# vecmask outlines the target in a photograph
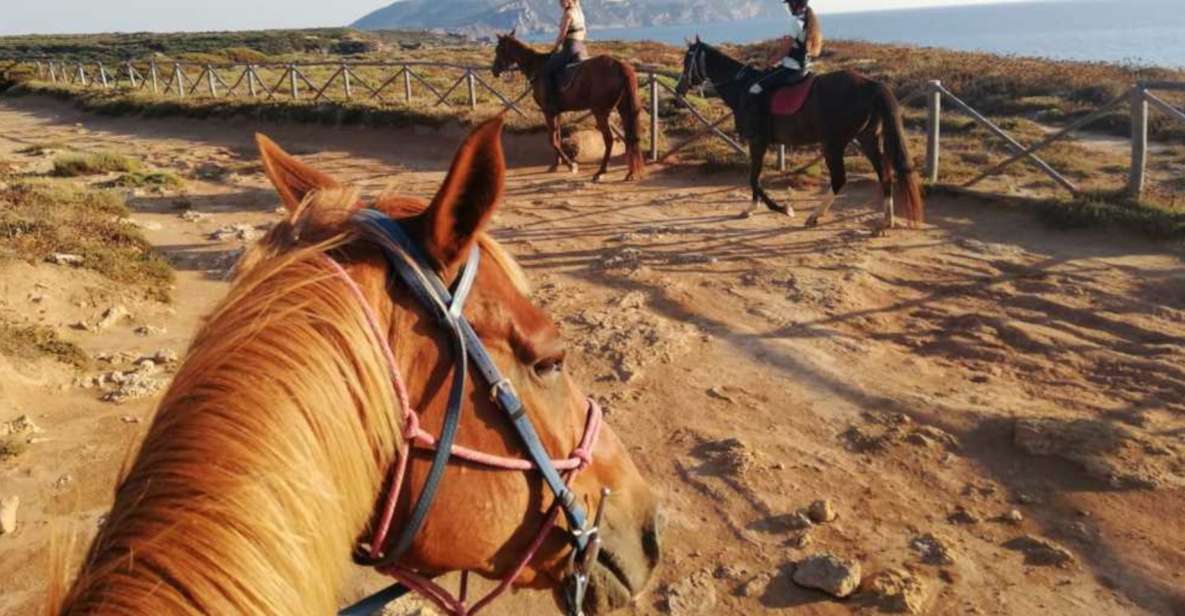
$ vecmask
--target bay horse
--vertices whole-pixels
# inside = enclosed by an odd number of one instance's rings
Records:
[[[604,141],[605,150],[599,169],[592,179],[597,182],[606,173],[614,144],[614,137],[609,118],[613,109],[617,110],[622,122],[626,152],[627,174],[626,181],[641,177],[644,171],[644,161],[640,146],[640,116],[642,108],[638,92],[637,73],[631,64],[600,54],[581,63],[567,85],[560,90],[558,107],[561,112],[591,110]],[[562,162],[575,174],[579,167],[562,149],[560,115],[548,113],[546,104],[547,86],[539,73],[551,54],[536,51],[516,38],[514,30],[505,35],[499,35],[492,71],[495,78],[515,67],[519,68],[533,85],[534,100],[544,112],[546,126],[556,158],[549,171],[556,172]]]
[[[505,171],[499,118],[477,127],[460,148],[442,186],[428,205],[414,198],[384,194],[363,208],[358,192],[289,155],[264,136],[257,137],[265,170],[288,214],[240,260],[230,292],[201,328],[160,405],[134,460],[121,474],[113,505],[71,584],[63,561],[50,588],[50,614],[332,614],[340,605],[342,581],[364,538],[382,524],[404,531],[427,490],[435,490],[428,514],[399,561],[379,570],[431,590],[431,576],[461,570],[527,587],[556,588],[570,575],[573,540],[568,513],[609,490],[596,538],[582,609],[595,615],[626,605],[645,587],[659,557],[656,498],[611,428],[599,425],[600,412],[564,369],[565,347],[555,324],[528,299],[525,274],[485,230],[503,193]],[[413,271],[456,292],[444,319],[419,297],[388,248],[364,230],[363,219],[401,228],[426,268]],[[543,466],[518,431],[524,423],[538,428],[536,444],[546,452],[573,452],[574,464],[562,468],[568,491],[551,503]],[[506,375],[489,389],[464,377],[466,349],[472,367]],[[451,344],[450,323],[474,331],[460,353]],[[451,614],[473,614],[463,598],[438,604]],[[367,554],[392,554],[394,538],[371,544]],[[521,403],[514,417],[501,404],[512,396]],[[438,484],[431,479],[443,449],[445,461]]]
[[[895,226],[895,214],[904,216],[912,223],[922,223],[924,206],[919,181],[907,148],[899,103],[889,88],[854,71],[845,70],[818,75],[800,111],[791,116],[771,115],[768,127],[758,127],[757,136],[749,142],[751,202],[747,215],[761,202],[772,210],[793,216],[793,208],[777,204],[760,185],[765,155],[770,145],[779,143],[790,146],[820,144],[830,175],[832,198],[808,218],[805,225],[814,227],[827,212],[846,182],[844,154],[848,144],[855,140],[875,170],[882,188],[884,214],[883,229]],[[677,95],[682,98],[693,87],[711,85],[729,108],[737,112],[744,91],[761,71],[728,56],[697,38],[689,46],[684,59],[683,71],[676,88]]]

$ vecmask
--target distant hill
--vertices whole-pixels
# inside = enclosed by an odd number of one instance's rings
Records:
[[[390,29],[435,29],[477,36],[484,36],[517,28],[521,34],[555,31],[560,11],[555,0],[400,0],[369,14],[352,24],[356,28],[369,30]],[[720,23],[781,14],[780,3],[775,0],[584,0],[582,5],[591,28],[637,27],[694,23]]]

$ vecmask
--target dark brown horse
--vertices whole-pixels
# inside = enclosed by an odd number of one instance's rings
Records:
[[[642,176],[644,163],[639,143],[639,119],[641,110],[636,73],[632,65],[602,54],[582,63],[560,93],[558,106],[561,112],[590,110],[604,139],[605,151],[600,167],[592,181],[598,181],[606,173],[614,142],[613,132],[609,122],[610,113],[616,108],[622,120],[628,169],[626,181]],[[538,74],[550,55],[535,50],[517,39],[513,31],[506,35],[499,35],[493,69],[495,77],[515,67],[519,68],[534,85],[534,99],[544,112],[552,146],[557,158],[550,171],[556,171],[561,163],[566,164],[574,174],[579,167],[562,149],[559,114],[549,114],[544,103],[547,95],[545,80]]]
[[[774,201],[759,185],[767,148],[776,143],[792,146],[820,144],[830,173],[833,198],[807,219],[806,226],[814,226],[829,209],[834,198],[846,183],[844,153],[848,144],[855,140],[874,168],[882,187],[884,202],[884,228],[893,228],[895,214],[904,216],[912,223],[921,223],[924,209],[919,181],[907,149],[899,105],[889,87],[852,71],[838,71],[818,76],[801,110],[793,116],[771,116],[768,127],[758,127],[757,137],[750,141],[752,205],[747,214],[761,201],[770,209],[792,216],[793,210]],[[692,87],[711,85],[728,106],[736,113],[743,92],[760,73],[758,69],[745,65],[698,39],[689,45],[677,91],[681,97]]]

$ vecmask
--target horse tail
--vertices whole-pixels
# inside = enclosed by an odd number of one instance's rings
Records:
[[[824,44],[824,40],[820,22],[813,9],[807,6],[804,16],[804,27],[807,51],[808,55],[813,58],[817,58],[821,54]]]
[[[897,198],[894,204],[895,214],[904,217],[912,223],[922,223],[924,216],[924,205],[919,178],[914,169],[906,141],[900,106],[892,91],[886,85],[877,83],[874,99],[874,108],[881,121],[885,152],[895,177],[895,191]]]
[[[625,81],[625,89],[616,105],[622,120],[626,144],[626,154],[628,169],[628,178],[641,178],[644,172],[644,160],[640,146],[640,117],[642,110],[642,105],[638,89],[638,81],[635,69],[630,64],[622,62],[620,64]]]

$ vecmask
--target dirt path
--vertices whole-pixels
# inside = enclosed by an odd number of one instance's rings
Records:
[[[562,325],[574,349],[573,371],[607,406],[610,418],[664,498],[667,524],[661,577],[636,612],[833,614],[890,609],[896,597],[932,614],[1185,614],[1185,442],[1185,250],[1112,231],[1049,231],[1028,215],[968,199],[932,198],[929,229],[871,238],[873,185],[859,180],[817,230],[800,228],[817,199],[799,194],[795,222],[771,214],[735,219],[745,200],[732,175],[660,170],[641,184],[587,184],[587,176],[546,175],[530,147],[510,146],[512,178],[496,232],[529,271],[539,299]],[[135,151],[154,165],[193,176],[185,206],[208,217],[183,221],[175,197],[137,197],[132,203],[151,240],[179,266],[175,306],[132,304],[133,321],[101,334],[70,333],[90,351],[147,354],[164,347],[182,351],[190,333],[227,287],[211,275],[229,263],[239,242],[211,242],[208,233],[230,224],[262,225],[275,219],[275,200],[258,172],[219,174],[252,161],[251,132],[260,129],[312,162],[373,192],[385,186],[424,197],[435,190],[458,136],[227,122],[142,121],[87,116],[44,99],[0,100],[0,155],[7,156],[26,143],[54,141]],[[0,375],[0,422],[22,412],[33,416],[49,439],[0,469],[0,494],[20,494],[22,529],[0,539],[0,612],[25,613],[38,603],[50,530],[63,521],[92,529],[108,503],[117,468],[152,411],[152,398],[114,406],[71,384],[73,375],[44,366],[9,366]],[[63,327],[118,299],[116,291],[77,305],[99,282],[67,279],[47,264],[4,271],[1,310],[43,313],[44,322]],[[842,602],[791,583],[795,561],[824,550],[862,563],[865,590]],[[551,601],[540,594],[520,593],[492,613],[537,613]],[[804,524],[797,512],[817,499],[830,499],[839,518],[819,525]],[[38,280],[57,298],[45,309],[28,304]],[[377,583],[361,573],[349,589],[352,597]],[[142,321],[166,331],[145,338],[131,333]]]

